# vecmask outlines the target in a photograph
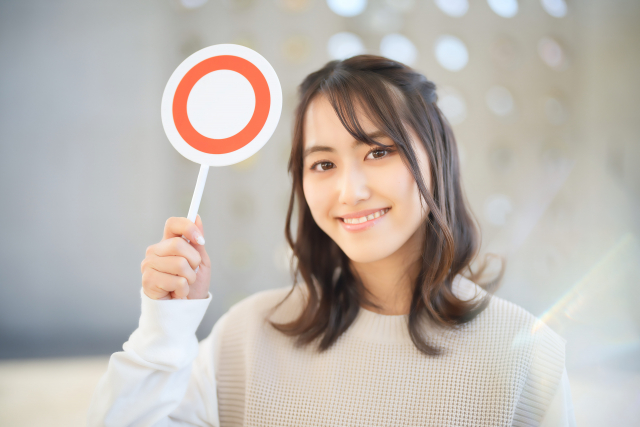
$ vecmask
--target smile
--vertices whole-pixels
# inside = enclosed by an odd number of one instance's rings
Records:
[[[349,224],[359,224],[374,220],[386,214],[389,210],[389,208],[384,208],[380,210],[366,216],[355,218],[341,218],[344,223]]]

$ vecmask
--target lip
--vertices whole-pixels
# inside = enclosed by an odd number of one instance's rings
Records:
[[[384,209],[390,209],[390,207],[381,207],[379,208],[369,209],[343,215],[336,217],[339,218],[343,218],[341,219],[348,218],[357,218],[364,217]]]
[[[363,223],[355,224],[350,224],[346,223],[341,219],[346,218],[357,218],[369,215],[384,209],[392,210],[388,207],[386,208],[381,208],[364,210],[338,217],[337,219],[345,230],[349,232],[358,232],[366,230],[374,226],[384,219],[388,213],[388,212],[381,216],[372,220],[367,221]]]

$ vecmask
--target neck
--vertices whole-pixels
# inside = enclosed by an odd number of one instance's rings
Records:
[[[358,276],[369,293],[369,299],[379,307],[367,306],[365,308],[380,314],[391,315],[409,314],[414,282],[420,270],[420,260],[421,248],[418,233],[411,237],[400,249],[384,259],[366,263],[351,262],[352,268]]]

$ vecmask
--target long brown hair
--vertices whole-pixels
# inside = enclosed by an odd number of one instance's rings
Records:
[[[382,145],[366,135],[358,121],[356,112],[359,106],[374,124],[394,141],[403,160],[413,175],[423,199],[430,211],[425,223],[420,272],[415,280],[408,320],[408,328],[412,341],[419,350],[428,355],[440,354],[440,349],[430,345],[421,321],[425,317],[442,326],[455,327],[471,320],[487,306],[492,295],[489,291],[483,298],[466,301],[457,298],[452,291],[452,282],[458,273],[467,272],[470,279],[476,282],[486,267],[486,263],[475,273],[470,269],[479,249],[480,234],[467,207],[461,186],[458,155],[455,139],[449,124],[436,104],[437,97],[435,84],[408,66],[386,58],[372,55],[361,55],[340,61],[331,61],[319,70],[307,76],[299,87],[299,102],[295,114],[292,147],[288,168],[293,180],[285,230],[286,238],[293,252],[294,288],[301,277],[308,290],[305,304],[299,317],[288,323],[271,323],[277,330],[296,338],[297,345],[306,345],[316,341],[319,352],[328,349],[355,320],[361,305],[375,305],[366,298],[367,291],[349,266],[350,260],[332,239],[315,223],[303,193],[303,126],[305,113],[312,100],[319,95],[326,96],[346,130],[356,139],[371,145]],[[431,171],[432,195],[425,184],[405,126],[411,126],[426,149]],[[489,283],[488,288],[494,288],[503,276],[504,263],[498,277]],[[294,238],[291,224],[297,206],[297,225]]]

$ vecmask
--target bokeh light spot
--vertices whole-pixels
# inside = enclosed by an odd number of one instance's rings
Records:
[[[508,216],[513,210],[511,201],[508,196],[501,194],[493,194],[486,199],[484,206],[485,219],[492,225],[501,226],[505,224]]]
[[[467,0],[434,0],[436,5],[441,11],[450,16],[455,17],[460,17],[466,14],[468,10],[469,5]]]
[[[559,18],[564,17],[567,13],[567,5],[565,0],[541,0],[542,6],[545,11],[550,15],[554,17]]]
[[[488,3],[491,9],[498,15],[505,18],[510,18],[516,15],[518,11],[518,5],[517,0],[488,0]]]
[[[495,114],[499,116],[505,116],[513,112],[515,105],[514,100],[509,90],[502,86],[493,86],[487,91],[486,98],[486,103],[489,109]]]
[[[556,69],[562,69],[565,62],[565,56],[562,47],[553,39],[549,37],[543,37],[538,44],[538,51],[539,55],[543,62],[550,67]]]
[[[417,60],[417,50],[413,43],[406,37],[400,34],[394,33],[384,36],[381,42],[380,47],[381,55],[386,57],[403,63],[410,66]]]
[[[302,35],[293,35],[286,39],[283,44],[282,48],[284,56],[289,62],[294,63],[301,63],[307,59],[310,53],[311,48],[310,43],[307,37]]]
[[[360,37],[355,34],[348,32],[340,32],[331,36],[327,44],[327,48],[330,58],[341,60],[364,53],[365,51],[364,45]]]
[[[193,9],[198,8],[202,6],[208,2],[208,0],[180,0],[181,5],[186,8],[189,9]]]
[[[443,35],[438,38],[435,43],[435,56],[439,64],[444,68],[450,71],[458,71],[462,69],[467,65],[469,57],[467,49],[464,43],[459,38],[449,35]]]
[[[402,13],[392,8],[385,6],[376,9],[369,14],[368,21],[369,27],[372,32],[380,34],[385,34],[396,33],[402,29],[404,22]]]
[[[461,123],[467,118],[467,108],[465,100],[461,94],[455,89],[451,87],[446,87],[441,89],[440,88],[437,104],[447,119],[453,126]]]
[[[506,36],[499,36],[493,43],[491,47],[491,55],[494,62],[499,66],[505,69],[510,70],[516,69],[521,62],[522,55],[518,44],[512,37]]]
[[[545,114],[550,124],[559,125],[565,122],[567,118],[567,111],[565,107],[561,101],[553,97],[548,97],[545,102]]]
[[[367,5],[367,0],[327,0],[327,4],[332,11],[338,15],[346,17],[351,17],[359,15],[363,12]]]

